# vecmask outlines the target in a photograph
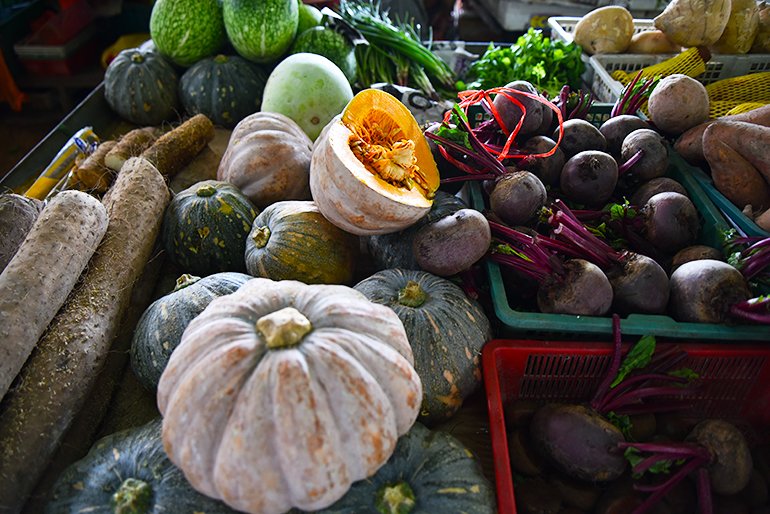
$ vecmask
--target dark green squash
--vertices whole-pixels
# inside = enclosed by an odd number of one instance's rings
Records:
[[[167,364],[173,350],[177,347],[188,324],[207,307],[210,302],[216,298],[235,292],[238,288],[253,277],[242,273],[232,272],[221,272],[202,278],[185,274],[178,278],[174,290],[153,302],[144,312],[137,323],[133,336],[130,353],[132,370],[143,386],[152,391],[156,390],[161,375]]]
[[[67,468],[58,479],[53,489],[53,497],[46,507],[45,514],[99,513],[104,514],[150,514],[163,513],[186,514],[235,514],[236,512],[220,502],[207,497],[195,491],[188,483],[181,470],[175,467],[166,456],[161,437],[161,420],[158,418],[143,426],[122,431],[108,436],[96,442],[87,455]]]
[[[246,240],[258,210],[244,194],[235,186],[227,182],[211,180],[206,180],[197,183],[178,193],[171,201],[165,213],[161,235],[164,248],[172,261],[186,273],[202,276],[225,271],[246,272],[244,256]]]
[[[219,55],[202,59],[189,68],[182,74],[179,84],[179,95],[185,111],[191,116],[200,113],[205,114],[216,125],[232,128],[245,117],[260,110],[263,89],[267,79],[266,73],[257,65],[238,56]]]
[[[464,399],[473,392],[481,382],[480,359],[482,346],[492,337],[490,323],[479,304],[467,297],[461,288],[449,280],[418,270],[391,269],[381,271],[358,283],[354,288],[362,293],[373,302],[383,304],[393,309],[402,321],[414,354],[415,368],[423,383],[423,398],[419,420],[425,424],[432,425],[450,418],[461,406]]]
[[[467,206],[460,198],[440,190],[436,194],[431,208],[427,215],[408,228],[399,232],[381,235],[370,236],[366,237],[367,250],[373,262],[378,270],[397,268],[419,270],[420,268],[413,255],[412,244],[415,234],[424,226],[451,215]]]
[[[409,431],[399,439],[394,452],[386,463],[372,477],[354,483],[346,495],[331,506],[316,512],[316,514],[492,514],[497,512],[493,487],[483,474],[477,461],[461,442],[446,432],[429,430],[420,423],[415,423]]]
[[[354,267],[358,252],[358,238],[335,226],[322,215],[313,201],[278,201],[264,209],[256,218],[246,243],[245,257],[247,270],[251,275],[276,280],[296,280],[309,284],[349,284],[353,281]]]
[[[177,117],[179,105],[178,90],[178,74],[169,62],[158,53],[133,48],[121,51],[110,63],[106,70],[104,78],[104,96],[109,105],[121,118],[138,125],[157,125]]]

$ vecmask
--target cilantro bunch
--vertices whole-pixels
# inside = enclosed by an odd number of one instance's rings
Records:
[[[582,50],[579,45],[551,39],[538,30],[530,28],[527,33],[519,37],[516,43],[510,46],[497,46],[492,43],[482,56],[470,66],[466,79],[471,80],[464,85],[468,89],[487,89],[504,85],[515,80],[524,80],[530,82],[540,91],[545,91],[549,99],[557,96],[563,85],[568,85],[575,90],[581,87],[581,75],[586,67],[581,59]]]

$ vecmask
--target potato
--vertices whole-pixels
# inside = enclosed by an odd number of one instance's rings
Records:
[[[709,98],[704,85],[692,78],[682,74],[675,74],[662,78],[649,97],[648,106],[650,117],[657,128],[667,135],[676,136],[697,125],[709,119]]]
[[[730,18],[731,0],[672,0],[661,14],[654,18],[654,26],[665,34],[674,43],[684,47],[707,46],[714,44],[720,37]]]
[[[748,52],[752,45],[759,29],[759,7],[755,0],[731,0],[731,10],[728,22],[719,40],[711,47],[711,51],[715,53],[730,54],[744,54]]]
[[[650,54],[671,53],[680,53],[681,47],[670,41],[662,31],[656,29],[637,33],[632,36],[629,46],[626,50],[626,53]]]
[[[573,38],[574,42],[582,47],[586,53],[591,54],[623,53],[629,45],[634,32],[633,16],[627,9],[621,6],[604,6],[596,9],[588,13],[579,20],[575,27]]]
[[[758,3],[759,22],[758,31],[750,50],[750,53],[770,53],[770,4],[764,1]]]

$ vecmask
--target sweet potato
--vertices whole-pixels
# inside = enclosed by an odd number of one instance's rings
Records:
[[[717,120],[710,120],[694,127],[683,133],[676,141],[674,147],[677,152],[690,163],[695,164],[701,164],[705,159],[703,155],[703,145],[702,138],[706,128]],[[747,112],[719,118],[719,121],[742,121],[770,127],[770,103],[764,106]]]
[[[653,54],[670,53],[678,53],[682,50],[680,46],[670,41],[662,31],[658,30],[648,30],[634,34],[625,53]]]
[[[107,213],[102,205],[94,197],[79,191],[65,191],[55,196],[40,214],[20,247],[0,276],[0,399],[4,396],[35,346],[39,338],[64,303],[107,229]]]
[[[703,140],[704,155],[711,169],[711,174],[716,188],[732,202],[741,209],[750,204],[754,210],[770,207],[770,158],[767,154],[770,147],[770,128],[743,122],[731,121],[720,121],[709,126],[704,133]]]
[[[74,416],[82,407],[103,365],[131,297],[132,290],[151,254],[170,195],[164,179],[155,167],[142,158],[134,158],[125,163],[105,204],[110,217],[107,232],[82,277],[38,343],[36,351],[24,365],[17,387],[5,398],[0,419],[0,505],[16,513],[40,477]]]

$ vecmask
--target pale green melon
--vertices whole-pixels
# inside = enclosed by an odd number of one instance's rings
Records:
[[[329,59],[320,55],[308,53],[297,53],[287,57],[277,65],[268,78],[263,94],[261,111],[266,112],[274,112],[282,114],[294,120],[312,140],[316,139],[325,125],[335,116],[340,113],[354,96],[351,87],[343,71]]]
[[[297,35],[312,27],[321,25],[323,16],[320,10],[314,6],[304,3],[300,0],[298,0],[299,4],[299,18],[297,30]]]

